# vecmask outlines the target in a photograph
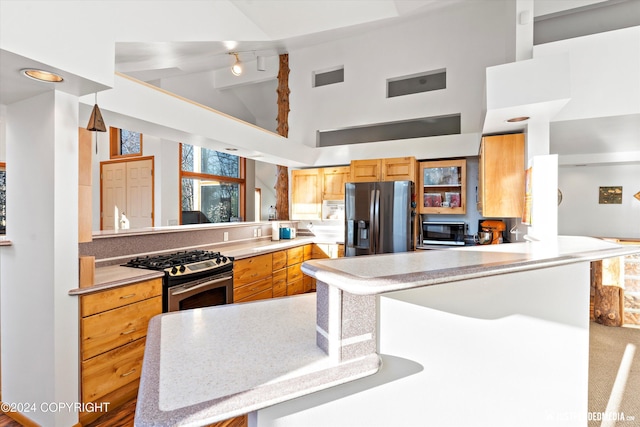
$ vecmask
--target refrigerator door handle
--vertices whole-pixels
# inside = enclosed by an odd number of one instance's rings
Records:
[[[376,202],[375,204],[376,196],[376,190],[371,190],[369,210],[369,225],[370,229],[369,242],[369,253],[374,255],[375,251],[376,228]]]
[[[374,213],[374,226],[373,224],[374,231],[374,235],[372,239],[374,248],[372,253],[377,253],[380,247],[380,189],[375,190]]]

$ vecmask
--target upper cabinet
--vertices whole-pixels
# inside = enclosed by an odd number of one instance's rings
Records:
[[[350,182],[396,181],[401,181],[406,180],[415,181],[416,163],[415,157],[402,157],[400,158],[370,159],[366,160],[355,160],[351,162],[351,171]]]
[[[350,168],[347,166],[335,167],[295,170],[291,170],[291,219],[322,219],[322,206],[324,201],[344,201],[344,193],[345,183],[349,181],[350,173]]]
[[[524,143],[524,134],[510,134],[483,137],[480,148],[479,157],[478,196],[477,209],[485,217],[511,217],[518,218],[522,216],[523,211],[525,184]]]
[[[321,219],[321,213],[322,201],[321,197],[322,191],[322,169],[305,169],[301,170],[291,170],[291,219]]]
[[[344,200],[345,190],[345,183],[350,181],[350,167],[346,166],[340,167],[330,167],[321,169],[322,177],[322,200]]]
[[[459,160],[427,161],[419,163],[419,183],[418,190],[419,212],[425,214],[466,214],[466,159]]]

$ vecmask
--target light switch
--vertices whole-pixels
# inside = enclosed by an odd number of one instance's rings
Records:
[[[225,242],[229,240],[229,236],[228,232],[223,232],[223,241],[225,241]]]

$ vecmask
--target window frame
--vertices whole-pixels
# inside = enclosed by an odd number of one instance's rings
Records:
[[[4,162],[0,162],[0,171],[4,171],[6,175],[6,163]],[[5,222],[5,226],[4,224],[5,229],[4,233],[0,233],[0,235],[5,235],[6,233],[6,222]],[[6,189],[5,191],[5,203],[6,201]],[[5,217],[5,221],[6,221],[6,219]],[[6,208],[6,205],[5,206]]]
[[[240,156],[236,156],[239,160],[239,178],[187,171],[182,171],[182,151],[183,143],[179,143],[178,150],[178,160],[179,180],[178,185],[179,189],[178,194],[179,218],[179,224],[182,225],[182,200],[183,196],[182,191],[182,183],[183,179],[196,179],[206,181],[217,181],[222,183],[239,184],[239,193],[238,197],[239,201],[239,216],[244,219],[246,219],[246,158]],[[191,144],[183,144],[186,145],[193,145]]]
[[[121,134],[121,128],[109,127],[110,137],[110,159],[117,159],[135,157],[141,157],[143,153],[143,134],[139,132],[140,138],[140,151],[137,153],[121,154],[121,146],[120,142]]]

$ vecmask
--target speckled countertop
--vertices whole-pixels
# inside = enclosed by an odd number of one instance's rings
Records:
[[[84,295],[141,281],[163,276],[163,272],[135,268],[123,267],[120,264],[116,265],[110,265],[96,268],[95,273],[95,285],[90,287],[82,288],[76,288],[69,291],[69,295]],[[233,242],[222,244],[216,244],[209,247],[203,247],[198,249],[218,251],[227,256],[231,256],[236,259],[240,259],[264,254],[316,242],[313,236],[308,237],[299,237],[295,239],[272,241],[269,239],[260,239],[251,241]],[[121,263],[125,263],[131,257],[121,260]]]
[[[321,281],[353,294],[362,295],[370,295],[479,277],[483,277],[519,271],[550,267],[584,261],[590,261],[640,252],[640,246],[630,245],[621,245],[600,239],[575,236],[560,236],[555,240],[548,242],[527,242],[496,245],[461,247],[444,251],[421,251],[399,254],[386,254],[343,258],[332,260],[307,260],[302,266],[303,272]]]
[[[134,423],[137,427],[156,426],[202,426],[242,414],[375,373],[379,369],[380,359],[376,354],[342,363],[335,362],[316,345],[316,294],[306,294],[248,303],[235,304],[169,313],[154,317],[149,323],[143,367]]]
[[[149,328],[136,414],[136,426],[201,426],[259,409],[374,373],[380,367],[376,353],[345,363],[334,362],[316,346],[316,295],[309,294],[243,304],[236,304],[164,314],[152,319]],[[640,246],[625,246],[597,239],[577,237],[560,237],[552,242],[532,242],[494,246],[480,246],[442,251],[428,251],[324,260],[305,261],[302,270],[329,284],[353,293],[372,294],[525,270],[551,267],[578,262],[583,262],[640,252]]]

